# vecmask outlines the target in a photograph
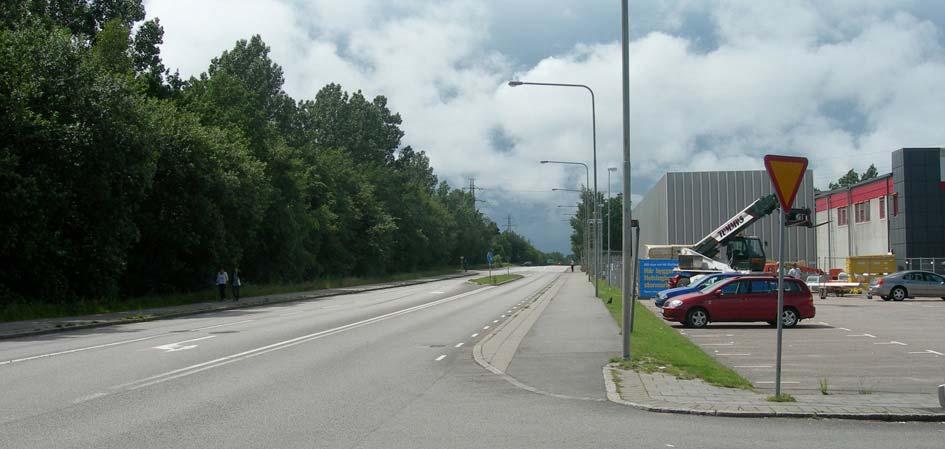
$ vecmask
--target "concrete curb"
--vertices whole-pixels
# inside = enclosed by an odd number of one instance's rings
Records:
[[[292,302],[316,300],[361,293],[423,284],[473,276],[478,274],[469,272],[455,275],[449,275],[434,279],[430,278],[418,280],[401,281],[393,285],[381,285],[354,290],[344,290],[332,291],[325,294],[311,293],[280,299],[266,299],[254,302],[234,302],[220,303],[219,306],[202,309],[197,309],[130,319],[123,319],[93,322],[69,326],[5,334],[0,334],[0,340],[13,339],[24,337],[43,335],[111,326],[161,320],[237,309],[241,309]]]
[[[604,365],[602,372],[607,393],[608,401],[652,412],[726,417],[757,418],[775,417],[780,418],[817,418],[882,421],[900,422],[905,421],[930,422],[945,422],[945,413],[918,413],[876,412],[868,413],[836,412],[828,410],[835,407],[821,407],[821,411],[774,411],[770,412],[739,410],[731,410],[716,408],[694,408],[698,406],[720,406],[716,403],[707,403],[677,404],[658,401],[649,404],[643,401],[650,398],[643,388],[643,394],[646,398],[640,398],[633,401],[624,399],[618,391],[617,386],[613,379],[613,372],[621,368],[614,364]]]
[[[471,281],[474,281],[472,280],[467,281],[476,285],[497,286],[499,286],[519,280],[524,278],[526,276],[518,275],[521,277],[509,279],[496,284],[477,284]]]

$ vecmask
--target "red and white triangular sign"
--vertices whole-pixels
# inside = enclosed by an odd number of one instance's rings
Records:
[[[782,211],[788,212],[791,209],[808,164],[807,158],[800,157],[773,155],[765,155],[764,160],[765,166],[773,185],[776,194],[782,207]]]

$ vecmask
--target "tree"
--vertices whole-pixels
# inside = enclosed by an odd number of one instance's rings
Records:
[[[873,163],[871,164],[867,170],[860,176],[856,171],[852,169],[839,179],[836,183],[832,182],[828,185],[830,190],[841,189],[845,189],[865,180],[876,178],[878,175],[878,171]]]
[[[864,172],[860,178],[860,182],[870,179],[876,178],[878,175],[878,171],[875,166],[874,164],[871,164],[868,169]]]

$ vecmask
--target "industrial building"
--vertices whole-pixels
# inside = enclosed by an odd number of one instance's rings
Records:
[[[646,194],[633,211],[633,218],[639,220],[641,252],[646,245],[683,244],[692,244],[697,242],[757,199],[773,193],[772,185],[766,170],[750,171],[676,172],[665,174]],[[804,261],[811,266],[816,263],[816,234],[813,229],[795,227],[786,229],[785,261]],[[767,242],[765,249],[767,259],[775,261],[778,257],[779,214],[776,212],[751,225],[743,234],[761,237],[762,242]],[[814,208],[813,172],[809,169],[804,176],[794,204],[794,208]]]
[[[818,267],[844,268],[846,257],[894,254],[897,270],[920,269],[941,273],[945,272],[945,161],[945,150],[938,148],[903,148],[892,153],[892,172],[857,184],[847,188],[818,193],[816,197],[816,222],[824,224],[817,229],[817,241]]]

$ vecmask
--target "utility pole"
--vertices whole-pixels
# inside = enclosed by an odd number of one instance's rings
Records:
[[[631,334],[629,326],[632,321],[632,295],[634,294],[632,286],[633,274],[631,266],[632,260],[631,249],[632,231],[631,226],[632,212],[630,204],[631,194],[630,130],[629,72],[629,11],[628,0],[621,0],[621,31],[622,53],[622,113],[623,135],[623,171],[622,238],[623,278],[622,286],[623,318],[622,328],[623,334],[623,348],[622,355],[624,360],[631,360]]]
[[[472,200],[473,205],[475,208],[475,200],[476,202],[475,193],[476,189],[475,182],[475,178],[470,176],[469,181],[469,190]]]
[[[511,215],[508,215],[507,220],[507,227],[506,231],[507,233],[511,233],[512,231],[512,219]]]

